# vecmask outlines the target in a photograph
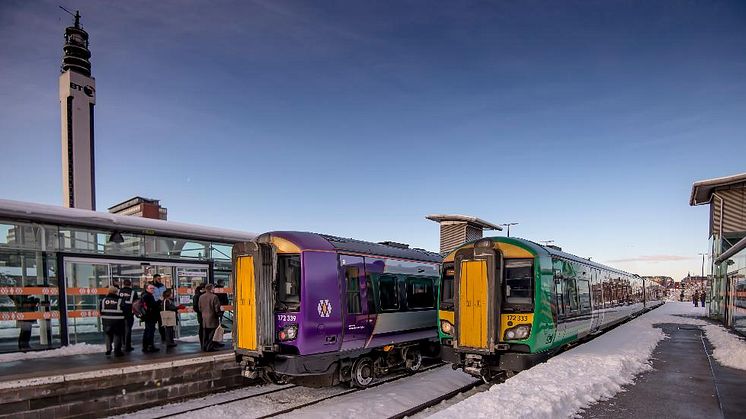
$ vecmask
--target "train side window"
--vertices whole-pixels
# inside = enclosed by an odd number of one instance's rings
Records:
[[[390,311],[399,309],[399,297],[397,277],[392,275],[381,275],[378,280],[379,300],[381,310]]]
[[[432,278],[422,277],[406,277],[406,291],[407,307],[411,309],[433,308],[435,300],[434,286]]]
[[[555,286],[556,304],[556,308],[558,317],[563,317],[565,314],[563,297],[562,282],[562,277],[560,273],[555,273]]]
[[[591,297],[589,285],[589,281],[585,279],[580,279],[576,281],[576,283],[578,296],[580,309],[583,313],[591,311]]]
[[[575,278],[566,278],[564,284],[565,310],[568,311],[578,311],[579,306],[578,301],[578,296]]]
[[[347,297],[347,312],[350,314],[362,313],[361,302],[360,287],[359,268],[356,266],[347,266],[345,269],[346,293]]]

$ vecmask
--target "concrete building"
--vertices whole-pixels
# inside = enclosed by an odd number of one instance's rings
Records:
[[[445,214],[432,214],[425,217],[440,224],[440,253],[444,255],[464,243],[483,238],[483,230],[496,230],[501,231],[502,227],[472,216],[459,215],[453,214],[449,215]]]
[[[80,15],[76,12],[74,25],[65,29],[65,37],[64,52],[59,80],[59,97],[61,112],[63,203],[65,207],[95,210],[96,206],[95,189],[94,133],[94,108],[96,96],[95,80],[91,75],[91,67],[88,34],[80,25]]]
[[[121,215],[135,216],[139,217],[164,220],[167,220],[167,208],[161,207],[159,200],[145,198],[137,196],[112,206],[108,208],[109,213]]]
[[[712,272],[710,289],[708,293],[712,298],[709,311],[711,317],[722,320],[726,324],[742,334],[746,334],[746,173],[695,182],[692,187],[690,205],[710,205],[709,228],[711,271]]]

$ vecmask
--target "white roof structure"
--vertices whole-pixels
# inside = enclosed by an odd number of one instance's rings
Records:
[[[746,173],[743,173],[735,175],[705,180],[695,182],[692,187],[692,190],[690,198],[690,206],[705,204],[709,203],[712,197],[712,194],[715,188],[746,182]]]
[[[42,204],[0,199],[0,219],[4,218],[15,220],[59,225],[78,226],[130,233],[166,236],[189,239],[205,240],[228,243],[233,243],[253,240],[257,234],[227,229],[208,227],[184,223],[130,216],[118,215],[95,211]]]
[[[491,223],[476,217],[456,214],[432,214],[425,217],[428,219],[440,223],[456,222],[461,223],[465,222],[477,227],[488,230],[496,230],[500,231],[504,229],[501,226]]]

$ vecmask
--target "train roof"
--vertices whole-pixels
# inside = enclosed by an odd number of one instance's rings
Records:
[[[207,240],[226,243],[230,244],[254,239],[256,235],[252,233],[219,228],[208,227],[177,222],[114,214],[89,210],[0,199],[0,218],[9,220],[36,223],[45,223],[55,225],[91,228],[140,234],[158,235],[197,240]]]
[[[274,231],[266,234],[283,238],[290,241],[302,250],[331,250],[361,254],[368,254],[378,256],[429,262],[434,263],[439,263],[443,260],[440,254],[422,249],[405,247],[401,244],[389,242],[385,243],[378,243],[370,242],[324,234],[308,232],[288,231]]]
[[[549,255],[563,258],[594,267],[612,271],[625,275],[635,275],[625,271],[604,265],[557,249],[551,246],[544,245],[525,239],[513,237],[508,238],[508,237],[497,236],[495,237],[484,237],[494,241],[505,242],[516,241],[531,249],[536,254],[545,253]],[[476,240],[469,243],[474,243],[480,240]]]

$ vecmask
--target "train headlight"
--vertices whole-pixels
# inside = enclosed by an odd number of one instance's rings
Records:
[[[508,329],[505,333],[505,340],[522,340],[527,339],[530,335],[531,325],[521,325]]]
[[[293,340],[297,338],[298,329],[298,325],[293,324],[284,327],[283,329],[278,332],[278,337],[280,341],[284,341]]]
[[[453,335],[454,330],[454,326],[449,321],[445,320],[441,320],[440,323],[441,328],[442,332],[449,335]]]

